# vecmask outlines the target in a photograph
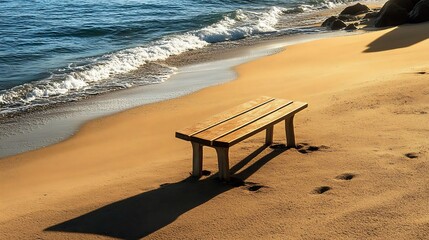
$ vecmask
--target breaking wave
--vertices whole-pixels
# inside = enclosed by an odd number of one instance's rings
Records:
[[[174,73],[176,69],[164,65],[160,65],[155,77],[130,81],[121,77],[121,75],[129,73],[138,69],[148,63],[164,60],[171,56],[180,54],[190,50],[202,48],[212,43],[242,39],[257,34],[267,33],[276,31],[275,26],[280,16],[285,13],[283,8],[271,7],[268,11],[264,12],[238,10],[228,14],[219,21],[207,27],[177,35],[168,36],[146,45],[127,49],[84,60],[80,63],[74,63],[62,69],[58,69],[45,79],[23,84],[0,92],[1,113],[28,108],[33,104],[41,105],[59,102],[64,102],[113,89],[126,88],[133,86],[163,82]]]

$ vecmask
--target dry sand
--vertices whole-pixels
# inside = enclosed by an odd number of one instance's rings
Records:
[[[149,239],[304,239],[429,239],[429,40],[429,23],[388,29],[359,35],[326,39],[291,46],[281,53],[239,66],[237,80],[183,97],[130,110],[87,123],[77,135],[66,141],[46,148],[0,160],[0,239],[72,239],[112,237],[130,239],[145,237]],[[204,168],[213,174],[196,181],[188,178],[191,167],[191,145],[187,142],[174,138],[175,131],[245,101],[264,95],[308,102],[309,108],[297,114],[295,127],[297,142],[302,144],[302,149],[261,148],[264,135],[260,134],[232,147],[230,154],[232,171],[246,182],[246,186],[234,187],[220,183],[213,179],[217,170],[216,156],[212,149],[205,150]],[[284,127],[280,124],[275,129],[275,143],[284,143]]]

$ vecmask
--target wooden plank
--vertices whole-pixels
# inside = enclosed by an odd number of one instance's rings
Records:
[[[245,113],[230,120],[217,125],[212,127],[192,136],[191,137],[191,141],[200,143],[205,145],[212,146],[212,141],[228,134],[254,122],[263,117],[277,111],[282,108],[292,103],[292,101],[281,99],[276,99],[266,104],[262,105]]]
[[[198,123],[190,127],[180,130],[176,132],[176,137],[189,141],[191,136],[199,133],[205,130],[222,123],[232,119],[245,113],[260,106],[269,103],[275,99],[271,97],[263,96],[256,99],[242,104],[238,106],[216,115],[200,123]]]
[[[213,146],[218,147],[230,147],[246,138],[259,132],[265,129],[269,126],[273,126],[273,125],[298,112],[307,107],[308,105],[307,103],[299,102],[294,102],[291,104],[286,106],[281,109],[258,120],[252,123],[226,135],[216,139],[213,142]]]

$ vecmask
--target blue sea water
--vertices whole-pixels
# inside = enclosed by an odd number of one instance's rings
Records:
[[[214,43],[235,41],[299,28],[303,23],[303,15],[328,8],[348,1],[308,0],[187,0],[174,1],[156,0],[0,0],[0,116],[27,110],[39,106],[47,106],[52,104],[79,100],[88,96],[118,89],[127,88],[138,85],[160,83],[166,80],[175,70],[174,66],[169,66],[162,62],[174,55],[179,55],[190,50],[205,48]],[[156,66],[156,70],[140,70],[150,63]]]

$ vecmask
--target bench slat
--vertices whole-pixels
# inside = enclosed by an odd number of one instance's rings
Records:
[[[215,126],[230,120],[245,113],[261,106],[270,102],[274,100],[274,98],[270,97],[263,96],[256,99],[242,104],[229,110],[216,115],[212,117],[206,121],[196,124],[195,125],[181,130],[176,132],[176,137],[189,141],[191,136],[197,134]]]
[[[258,120],[249,125],[243,127],[237,130],[217,139],[213,141],[213,146],[220,147],[229,147],[258,132],[264,130],[267,126],[275,124],[285,119],[287,115],[292,115],[300,111],[308,106],[308,103],[298,102],[294,102],[291,104],[286,106],[281,109]]]
[[[292,103],[292,101],[281,99],[276,99],[266,104],[262,105],[236,117],[212,127],[190,137],[191,141],[200,143],[206,145],[212,145],[212,141],[222,137],[243,127],[247,125],[252,124],[259,119],[263,118],[265,116],[272,114],[286,106]]]

